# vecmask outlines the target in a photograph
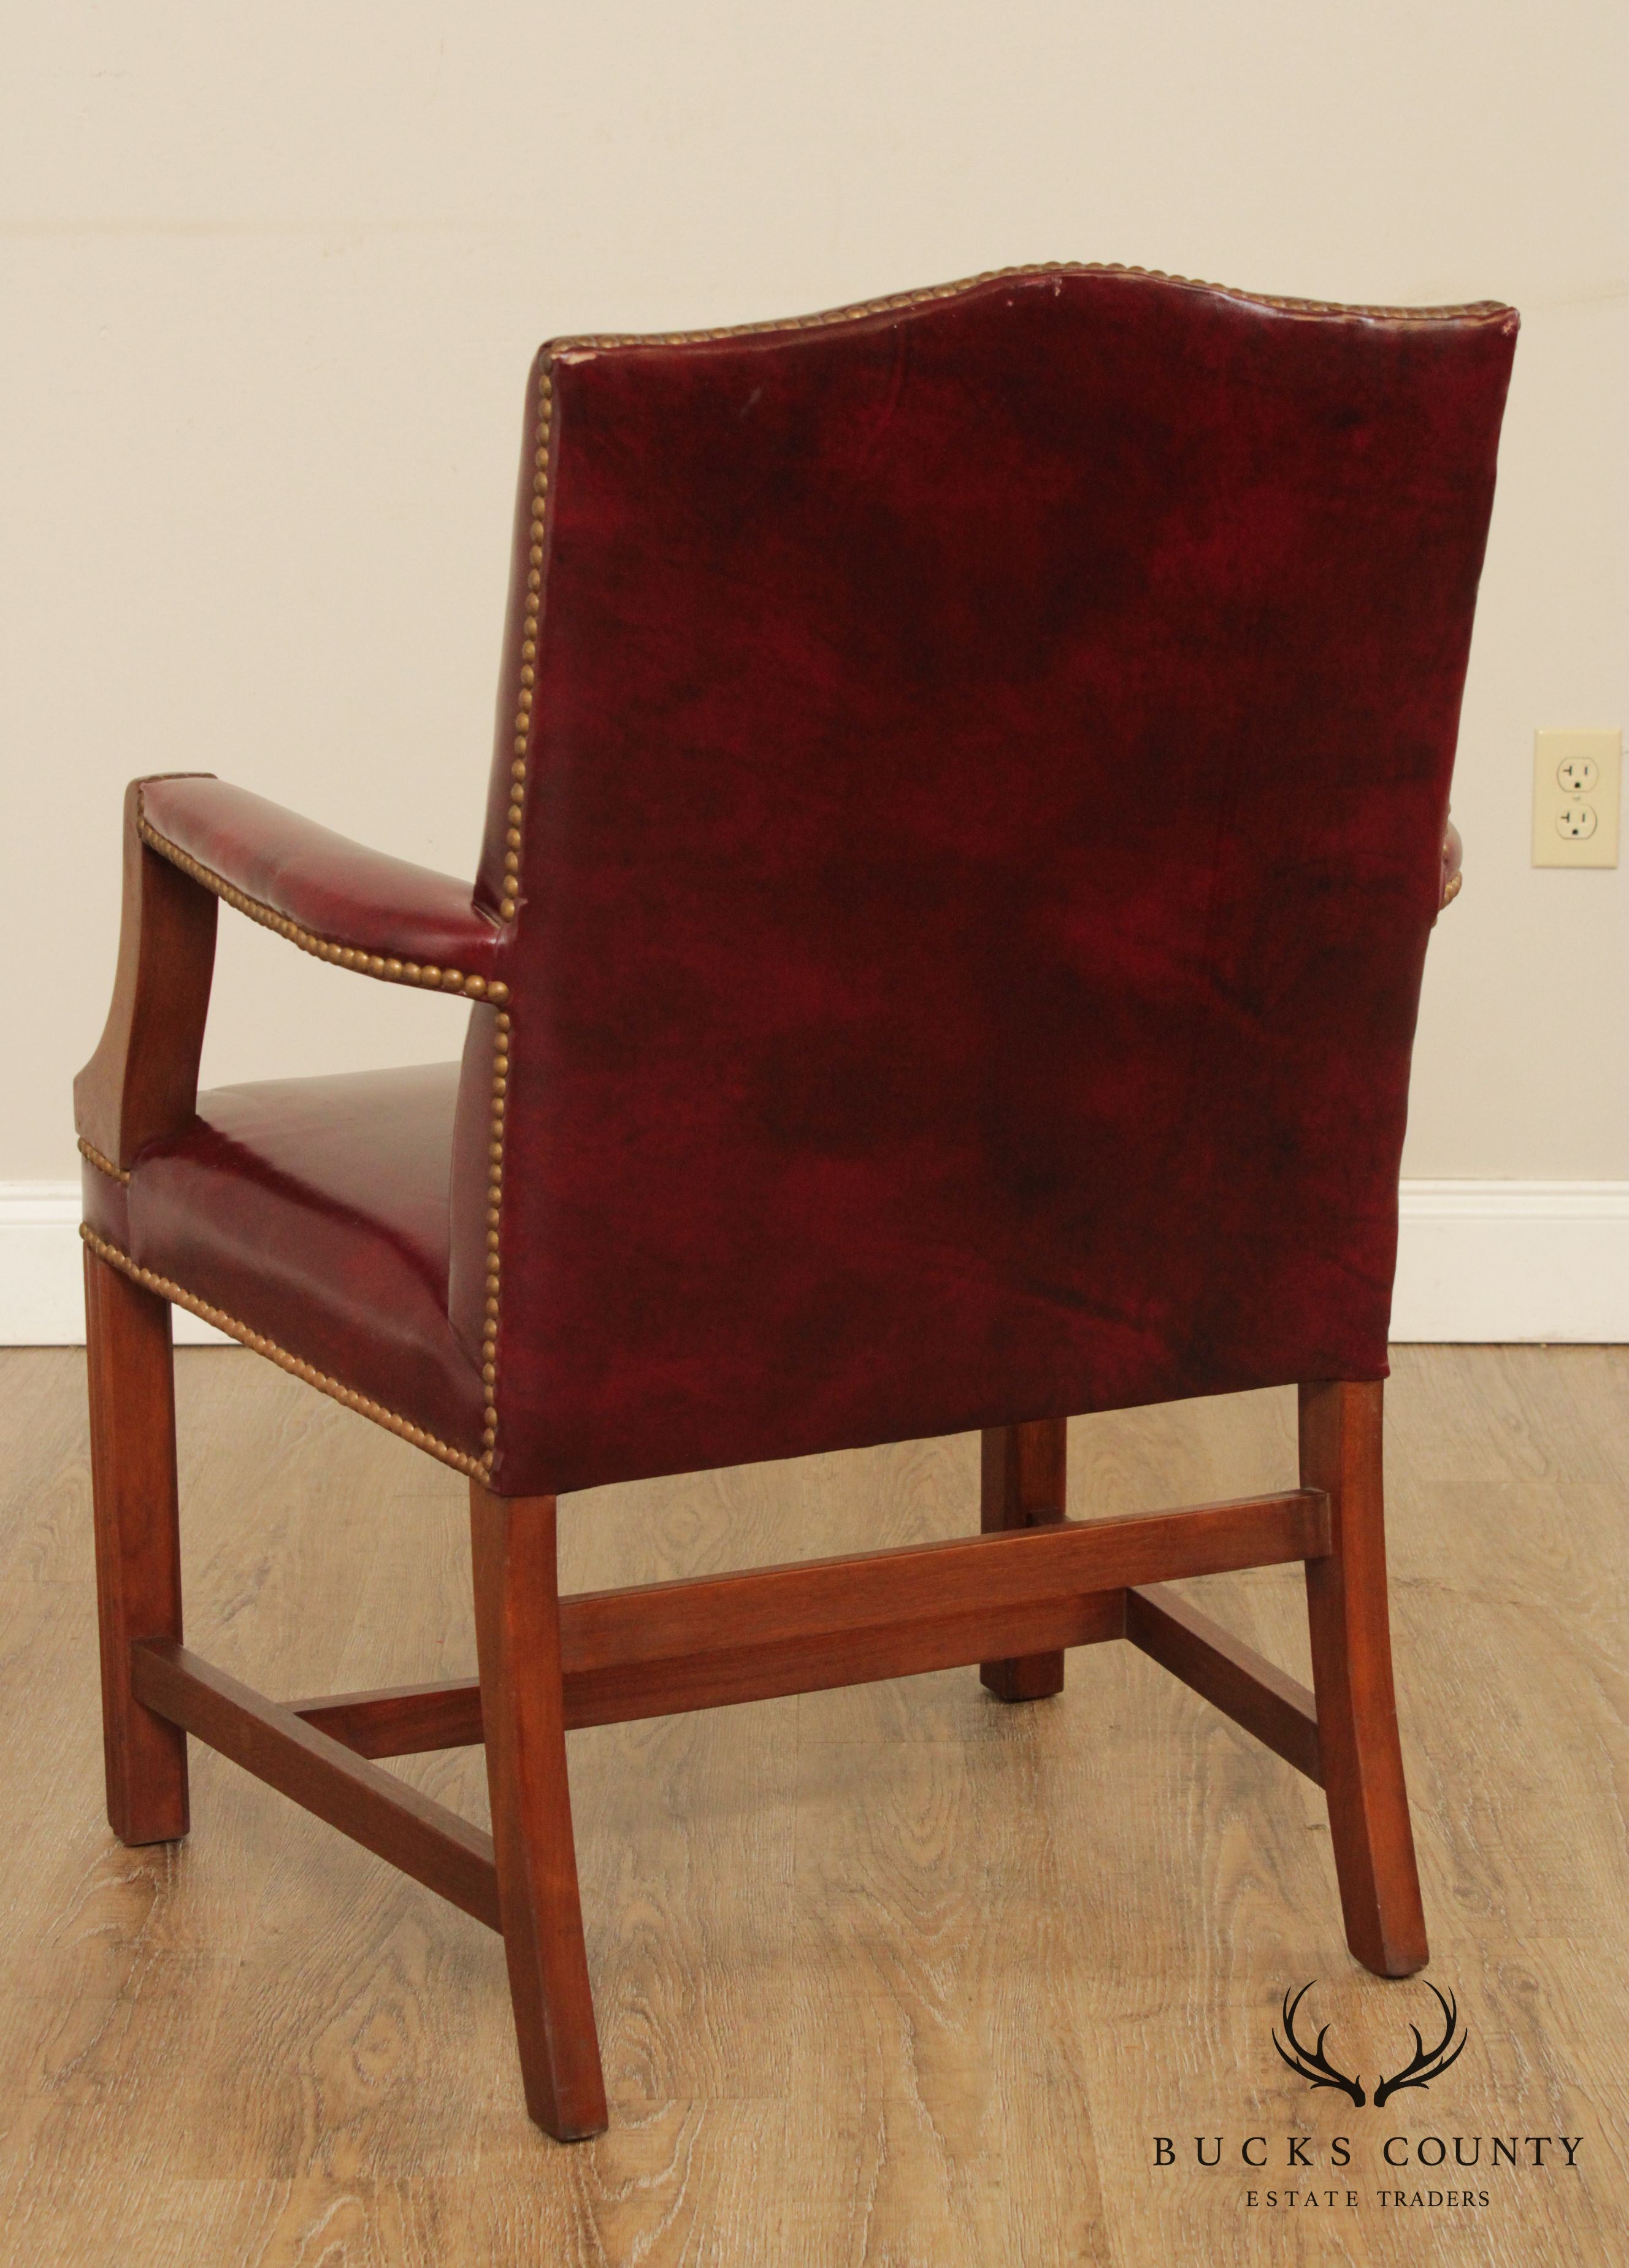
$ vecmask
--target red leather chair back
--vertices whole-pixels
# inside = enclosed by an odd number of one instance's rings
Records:
[[[496,1487],[537,1491],[1309,1378],[1383,1375],[1409,1061],[1516,318],[1498,306],[1437,312],[1308,307],[1124,271],[1062,269],[1007,276],[803,324],[688,339],[580,342],[546,350],[533,377],[484,891],[513,926],[504,1115]],[[466,1064],[453,1308],[478,1338],[494,1013],[479,1010]]]

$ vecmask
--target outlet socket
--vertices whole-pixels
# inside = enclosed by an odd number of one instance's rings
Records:
[[[1535,735],[1532,865],[1536,866],[1613,868],[1618,862],[1621,752],[1621,732],[1614,730],[1539,729]]]

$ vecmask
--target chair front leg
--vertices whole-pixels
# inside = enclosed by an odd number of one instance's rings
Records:
[[[1349,1947],[1356,1958],[1376,1974],[1402,1977],[1424,1966],[1428,1952],[1398,1731],[1389,1634],[1383,1513],[1382,1382],[1319,1381],[1299,1388],[1301,1484],[1327,1491],[1331,1505],[1332,1550],[1329,1557],[1306,1562],[1306,1572],[1321,1764]]]
[[[187,1738],[183,1731],[142,1705],[132,1690],[130,1648],[136,1639],[182,1637],[171,1313],[169,1304],[85,1249],[85,1259],[92,1486],[107,1813],[114,1834],[131,1845],[181,1838],[188,1828]]]
[[[586,2139],[607,2130],[608,2114],[583,1935],[565,1751],[557,1558],[556,1504],[552,1497],[502,1498],[471,1483],[473,1562],[478,1662],[501,1918],[527,2108],[535,2123],[560,2141]]]

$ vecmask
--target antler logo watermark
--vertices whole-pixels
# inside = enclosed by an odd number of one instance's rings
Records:
[[[1244,2174],[1238,2201],[1247,2212],[1353,2212],[1373,2205],[1386,2212],[1481,2212],[1497,2202],[1509,2181],[1562,2177],[1576,2173],[1582,2135],[1387,2131],[1386,2124],[1365,2122],[1362,2134],[1301,2131],[1191,2136],[1152,2135],[1151,2166],[1162,2171],[1189,2165],[1207,2174],[1234,2164]],[[1469,2041],[1454,1994],[1426,1981],[1441,2018],[1441,2035],[1428,2041],[1419,2025],[1408,2025],[1414,2052],[1389,2073],[1382,2069],[1367,2084],[1362,2072],[1348,2072],[1330,2051],[1330,2024],[1316,2029],[1305,2009],[1316,1979],[1285,1992],[1272,2043],[1281,2062],[1312,2088],[1343,2094],[1355,2109],[1380,2109],[1408,2089],[1426,2089],[1460,2058]],[[1367,2188],[1374,2176],[1386,2186]]]
[[[1372,2094],[1373,2107],[1379,2108],[1404,2088],[1426,2088],[1457,2059],[1467,2043],[1468,2033],[1461,2027],[1455,1998],[1427,1981],[1427,1987],[1437,2001],[1445,2023],[1441,2040],[1427,2049],[1419,2027],[1410,2026],[1415,2046],[1415,2055],[1395,2073],[1379,2078]],[[1347,2076],[1330,2061],[1324,2050],[1330,2029],[1326,2023],[1318,2032],[1315,2044],[1308,2046],[1295,2032],[1295,2016],[1315,1980],[1310,1980],[1293,1995],[1286,1990],[1282,2008],[1283,2040],[1275,2028],[1272,2044],[1282,2060],[1313,2087],[1336,2089],[1346,2095],[1356,2107],[1362,2108],[1367,2100],[1360,2075]]]

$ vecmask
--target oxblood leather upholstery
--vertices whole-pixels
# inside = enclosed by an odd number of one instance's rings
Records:
[[[527,517],[539,436],[529,416],[498,754],[477,902],[499,903],[505,851],[519,851],[518,902],[479,970],[509,990],[492,1486],[527,1493],[1283,1381],[1383,1375],[1409,1061],[1424,951],[1440,895],[1448,781],[1516,319],[1499,306],[1431,314],[1300,308],[1121,271],[1014,276],[809,326],[683,342],[572,342],[539,358],[552,384],[546,541],[534,547]],[[129,1197],[137,1257],[463,1450],[482,1438],[478,1365],[496,1010],[475,1006],[453,1129],[445,1073],[387,1103],[367,1082],[331,1080],[203,1099],[203,1127],[138,1159]],[[190,856],[372,952],[394,917],[379,867],[347,920],[348,870],[215,790],[182,781],[151,792]],[[509,810],[516,699],[527,690],[523,826]],[[544,593],[536,652],[520,652],[528,575]]]
[[[158,836],[266,909],[320,939],[407,963],[490,977],[500,935],[491,917],[474,907],[470,887],[445,874],[374,851],[247,791],[208,775],[181,775],[150,780],[142,791],[144,819]]]
[[[448,1171],[459,1066],[450,1064],[378,1072],[245,1085],[200,1095],[198,1123],[184,1135],[145,1150],[128,1190],[132,1256],[343,1383],[465,1451],[479,1454],[483,1397],[477,1366],[454,1339],[447,1314]]]

